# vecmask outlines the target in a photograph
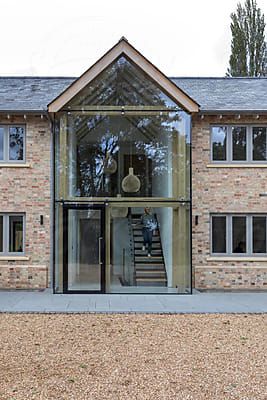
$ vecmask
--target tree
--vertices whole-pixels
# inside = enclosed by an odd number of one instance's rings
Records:
[[[265,39],[265,20],[260,8],[258,8],[256,0],[246,0],[244,6],[238,3],[236,13],[231,13],[231,30],[232,34],[231,49],[231,54],[229,62],[230,66],[227,71],[227,76],[249,76],[258,77],[267,75],[267,45]]]

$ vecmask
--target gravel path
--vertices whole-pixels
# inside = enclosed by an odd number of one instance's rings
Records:
[[[85,399],[102,400],[107,399],[174,400],[229,399],[256,400],[267,399],[267,315],[108,315],[86,314],[80,315],[0,314],[0,400],[39,399]]]

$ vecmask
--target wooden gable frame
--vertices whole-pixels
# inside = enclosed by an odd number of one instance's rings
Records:
[[[119,57],[124,55],[135,64],[159,87],[184,110],[190,113],[195,113],[199,111],[199,105],[194,100],[178,87],[156,67],[139,52],[123,37],[122,39],[75,81],[64,91],[48,105],[48,112],[55,113],[59,111],[75,96],[112,63]]]

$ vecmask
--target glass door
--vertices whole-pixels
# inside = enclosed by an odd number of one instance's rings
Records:
[[[63,285],[64,293],[103,293],[105,290],[105,250],[104,225],[105,211],[103,205],[64,205],[63,220],[64,230],[63,237],[64,247],[63,262],[64,266],[63,271]]]

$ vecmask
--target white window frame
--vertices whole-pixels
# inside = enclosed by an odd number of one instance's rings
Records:
[[[216,164],[267,164],[267,125],[261,124],[255,124],[251,125],[243,124],[233,124],[229,125],[225,124],[214,124],[210,126],[210,159],[211,163]],[[212,135],[212,131],[214,127],[222,127],[226,128],[226,160],[213,160],[213,148]],[[232,132],[232,128],[242,127],[246,128],[246,160],[233,160],[233,149]],[[266,160],[253,160],[253,128],[257,127],[266,128]]]
[[[265,217],[266,221],[266,249],[267,247],[267,214],[240,214],[212,213],[210,216],[210,253],[212,256],[233,257],[249,257],[247,256],[260,257],[267,256],[267,252],[265,253],[253,253],[253,217]],[[232,242],[233,237],[232,226],[232,217],[246,217],[246,253],[233,253]],[[213,240],[212,233],[212,229],[213,217],[226,217],[226,253],[217,253],[213,252],[212,245]]]
[[[0,159],[0,164],[10,163],[11,164],[25,164],[26,160],[26,125],[20,124],[1,124],[0,126],[3,130],[3,159]],[[9,154],[10,146],[9,148],[10,136],[10,128],[14,128],[12,127],[23,128],[24,132],[23,139],[23,159],[21,160],[13,160],[9,158]]]
[[[0,213],[0,216],[3,217],[3,250],[4,251],[0,252],[0,256],[21,256],[25,255],[25,246],[26,228],[25,224],[26,220],[25,214],[21,213]],[[9,236],[10,228],[9,217],[13,217],[14,216],[19,216],[23,218],[23,245],[22,252],[10,252],[9,249]]]

